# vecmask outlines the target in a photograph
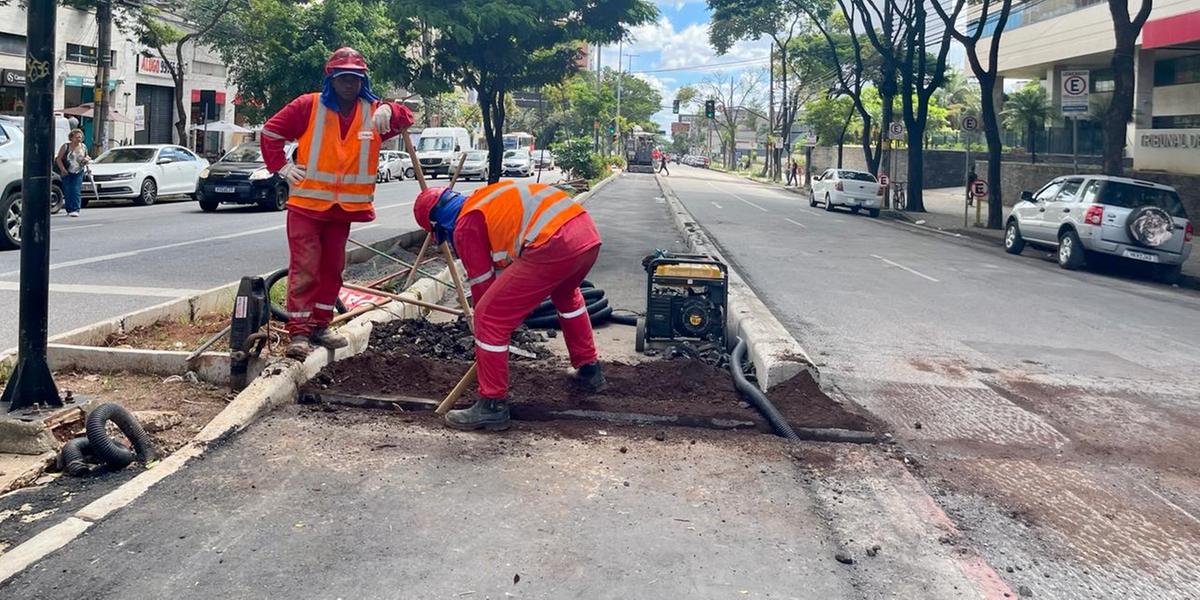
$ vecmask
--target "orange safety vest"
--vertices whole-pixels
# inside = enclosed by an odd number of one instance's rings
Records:
[[[320,103],[319,93],[314,93],[312,114],[308,128],[298,141],[295,164],[306,168],[306,178],[290,188],[288,205],[311,210],[324,211],[337,204],[347,211],[365,211],[372,207],[381,137],[374,129],[371,117],[376,104],[360,99],[352,120],[361,123],[358,128],[350,127],[345,138],[340,138],[339,114]]]
[[[491,247],[491,257],[496,268],[504,268],[518,258],[524,249],[542,245],[552,237],[565,222],[586,211],[564,191],[546,184],[521,184],[508,180],[477,189],[464,203],[459,215],[477,211],[483,214]]]

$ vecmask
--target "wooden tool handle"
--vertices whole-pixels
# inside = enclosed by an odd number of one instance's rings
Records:
[[[453,174],[447,189],[453,189],[455,185],[458,180],[466,159],[466,152],[462,152],[461,156],[455,171]]]
[[[457,309],[443,306],[433,303],[406,296],[394,294],[380,290],[348,283],[343,283],[343,287],[353,290],[382,296],[396,301],[450,314],[456,316],[461,316],[464,311]]]
[[[473,362],[470,368],[458,383],[440,404],[435,411],[436,414],[443,415],[450,410],[470,385],[474,383],[477,373],[477,363]]]
[[[406,131],[401,135],[404,139],[406,148],[413,166],[414,176],[418,183],[421,190],[424,191],[428,187],[414,146],[412,142],[410,134]]]
[[[461,273],[458,268],[453,254],[448,244],[443,243],[442,248],[443,256],[446,262],[455,285],[463,315],[467,322],[469,329],[474,332],[473,317],[473,310],[466,296],[466,290]]]

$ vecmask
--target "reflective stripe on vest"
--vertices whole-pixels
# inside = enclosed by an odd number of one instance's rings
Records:
[[[509,180],[478,190],[466,203],[461,214],[479,211],[484,215],[488,231],[493,263],[501,267],[519,257],[525,248],[538,245],[550,237],[562,223],[584,210],[563,191],[543,184],[518,184]],[[504,204],[493,204],[498,201]]]
[[[307,171],[305,179],[291,189],[289,204],[312,210],[324,210],[338,204],[351,211],[368,210],[373,202],[376,178],[371,159],[378,151],[381,139],[374,130],[371,118],[373,104],[360,99],[357,104],[359,128],[349,130],[346,140],[341,138],[338,114],[320,103],[319,94],[314,94],[312,115],[309,130],[301,139],[301,145],[305,153],[303,161]],[[347,154],[354,147],[354,156]]]

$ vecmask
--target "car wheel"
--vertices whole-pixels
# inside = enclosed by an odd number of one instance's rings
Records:
[[[810,190],[809,206],[812,207],[816,207],[817,205],[817,201],[815,196],[815,192],[811,191]]]
[[[199,201],[199,205],[202,211],[207,212],[214,212],[218,209],[220,202],[215,200],[210,200],[202,198]]]
[[[852,207],[851,208],[851,212],[854,214],[858,214],[860,211],[860,207],[856,206]]]
[[[878,218],[880,214],[880,209],[878,208],[873,208],[869,209],[868,213],[871,218]]]
[[[0,202],[0,249],[4,250],[19,249],[21,240],[22,202],[21,191],[13,191]]]
[[[1060,234],[1059,238],[1058,257],[1058,263],[1062,268],[1070,270],[1075,270],[1083,267],[1086,261],[1086,252],[1076,232],[1072,229],[1069,229]]]
[[[264,208],[278,212],[286,209],[289,193],[289,189],[287,185],[281,182],[276,187],[274,191],[273,200],[266,203]]]
[[[134,199],[134,204],[140,206],[151,206],[157,201],[157,187],[155,182],[152,178],[147,178],[142,183],[139,196]]]
[[[827,193],[825,197],[824,206],[825,211],[832,211],[834,206],[832,202],[831,195]]]
[[[415,177],[415,173],[414,169],[410,167],[410,168],[405,169],[404,174],[405,177],[411,179]]]
[[[57,214],[64,208],[64,194],[62,189],[56,185],[52,185],[51,190],[51,197],[50,214]]]
[[[1004,240],[1004,245],[1006,252],[1016,255],[1020,254],[1023,250],[1025,246],[1025,242],[1020,232],[1018,222],[1015,219],[1011,220],[1006,228]]]

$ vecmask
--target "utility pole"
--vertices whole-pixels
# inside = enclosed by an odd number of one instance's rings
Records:
[[[774,47],[772,46],[770,50],[769,66],[768,70],[769,74],[769,98],[768,107],[769,111],[768,120],[768,145],[767,159],[763,174],[773,180],[778,180],[775,167],[776,159],[775,136],[774,76]]]
[[[602,45],[597,43],[596,50],[596,94],[598,100],[601,96],[602,66]],[[599,153],[599,145],[601,133],[600,128],[600,115],[598,111],[595,117],[593,130],[594,132],[594,146],[593,151]],[[597,111],[601,103],[597,102]]]
[[[614,152],[619,153],[618,147],[621,134],[620,123],[621,94],[622,90],[623,70],[623,40],[618,43],[618,57],[616,91],[616,116],[614,122],[614,130],[616,138],[614,141]]]
[[[23,204],[21,228],[20,281],[18,341],[18,363],[3,392],[0,401],[8,404],[8,413],[40,405],[54,407],[64,406],[46,361],[48,333],[48,299],[50,252],[51,163],[54,152],[53,100],[56,77],[56,1],[30,1],[27,7],[26,99],[22,174]]]
[[[792,107],[788,93],[787,53],[786,46],[781,48],[780,57],[781,55],[782,94],[781,100],[782,114],[782,123],[781,132],[783,151],[789,160],[791,159],[791,122],[789,118],[794,107]],[[785,164],[781,157],[779,161],[780,165]],[[890,0],[883,0],[887,2]]]
[[[94,155],[98,155],[106,149],[106,133],[109,108],[109,102],[107,96],[107,86],[111,69],[111,58],[112,0],[101,0],[97,5],[96,17],[98,29],[97,67],[95,79],[93,107],[93,141]]]

